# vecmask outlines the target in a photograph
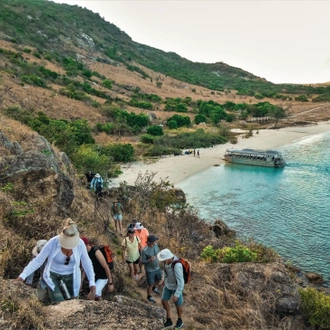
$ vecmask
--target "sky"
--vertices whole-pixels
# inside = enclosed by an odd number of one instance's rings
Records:
[[[149,0],[145,1],[135,0],[126,1],[122,0],[56,0],[53,2],[64,3],[85,7],[97,13],[107,21],[114,24],[129,35],[134,41],[166,51],[171,51],[191,61],[208,63],[221,62],[244,70],[275,83],[322,83],[330,81],[330,1],[326,0],[319,1],[285,0],[259,0],[255,1],[245,0],[212,0],[193,1],[189,0]]]

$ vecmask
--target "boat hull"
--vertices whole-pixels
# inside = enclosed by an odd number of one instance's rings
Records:
[[[226,155],[224,159],[229,163],[237,164],[242,165],[258,166],[265,167],[274,167],[272,168],[284,167],[285,164],[275,165],[273,161],[256,160],[250,159],[245,159],[227,156]]]

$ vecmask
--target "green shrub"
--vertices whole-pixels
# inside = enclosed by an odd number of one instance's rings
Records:
[[[103,79],[102,85],[108,89],[112,89],[112,83],[109,79],[105,79],[104,81]]]
[[[132,145],[130,144],[111,144],[113,145],[108,145],[102,148],[101,147],[101,152],[108,156],[112,157],[114,161],[121,162],[128,162],[133,161],[134,157],[134,149]]]
[[[168,128],[171,129],[177,129],[178,127],[177,121],[175,120],[169,120],[167,123]]]
[[[147,134],[149,134],[155,136],[162,136],[164,134],[163,131],[162,127],[160,126],[153,125],[153,126],[148,127],[147,130]]]
[[[145,134],[140,136],[140,141],[143,143],[149,144],[153,144],[155,139],[156,138],[152,135],[148,134]]]
[[[25,75],[21,77],[23,83],[27,83],[27,84],[39,87],[47,88],[47,86],[44,80],[36,75]]]
[[[245,262],[254,262],[257,258],[257,253],[252,251],[237,241],[235,247],[226,247],[222,249],[221,250],[219,256],[219,260],[224,263]]]
[[[41,55],[37,52],[34,52],[33,55],[38,58],[41,59]]]
[[[23,51],[23,52],[27,53],[31,53],[32,50],[28,48],[24,48]]]
[[[194,119],[194,123],[197,125],[204,122],[205,124],[207,121],[207,120],[206,116],[205,116],[201,114],[196,114],[198,115],[195,115]]]
[[[295,97],[296,102],[297,101],[306,102],[308,102],[308,99],[306,95],[301,95],[297,97]]]
[[[175,155],[179,155],[182,153],[180,148],[173,148],[160,145],[153,145],[145,154],[145,156],[154,156],[169,155],[173,154]]]
[[[317,325],[323,328],[328,328],[330,325],[330,296],[322,292],[320,292],[313,288],[299,288],[299,292],[301,297],[301,306],[303,311],[307,314],[309,318],[309,322],[313,325]]]
[[[218,249],[214,250],[214,249],[211,245],[207,245],[203,250],[201,254],[202,259],[208,262],[217,262],[219,257],[220,251],[222,250]]]
[[[100,173],[106,173],[111,166],[111,160],[108,156],[100,154],[97,150],[95,150],[92,146],[84,144],[79,147],[72,155],[72,159],[76,167],[82,172],[86,172],[87,170]]]

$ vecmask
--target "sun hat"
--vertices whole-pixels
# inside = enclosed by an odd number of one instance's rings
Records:
[[[94,176],[97,178],[101,177],[100,176],[98,173]]]
[[[157,236],[150,234],[152,235],[148,235],[147,238],[147,244],[153,243],[157,241],[159,238]]]
[[[140,230],[144,228],[144,226],[140,223],[142,222],[137,222],[135,226],[136,231],[137,230]]]
[[[174,256],[170,250],[168,249],[164,249],[158,253],[157,256],[158,260],[160,261],[164,261],[170,259]]]
[[[66,249],[72,249],[78,246],[80,240],[79,233],[77,226],[73,223],[67,225],[60,234],[59,237],[59,242],[61,246],[62,247]]]
[[[135,233],[135,229],[133,228],[128,228],[127,232],[130,233]]]
[[[40,252],[42,248],[46,245],[47,241],[48,240],[38,240],[36,245],[32,250],[32,254],[33,256],[37,256]]]
[[[89,243],[89,239],[86,237],[82,237],[80,238],[84,241],[85,245],[88,245]]]

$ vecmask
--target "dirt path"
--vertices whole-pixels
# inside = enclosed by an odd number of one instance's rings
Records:
[[[184,322],[184,327],[181,329],[187,329],[191,330],[198,329],[194,325],[194,316],[196,316],[198,312],[194,306],[190,302],[191,298],[184,294],[184,298],[183,313],[182,318]],[[142,301],[148,304],[152,304],[152,305],[157,307],[162,308],[161,299],[162,295],[160,294],[158,295],[153,293],[152,297],[156,300],[156,304],[152,303],[147,300],[147,294],[146,290],[147,286],[145,274],[139,274],[139,280],[137,283],[137,291],[140,295]],[[177,315],[176,308],[174,303],[170,302],[171,310],[171,316],[174,326],[177,320]]]

